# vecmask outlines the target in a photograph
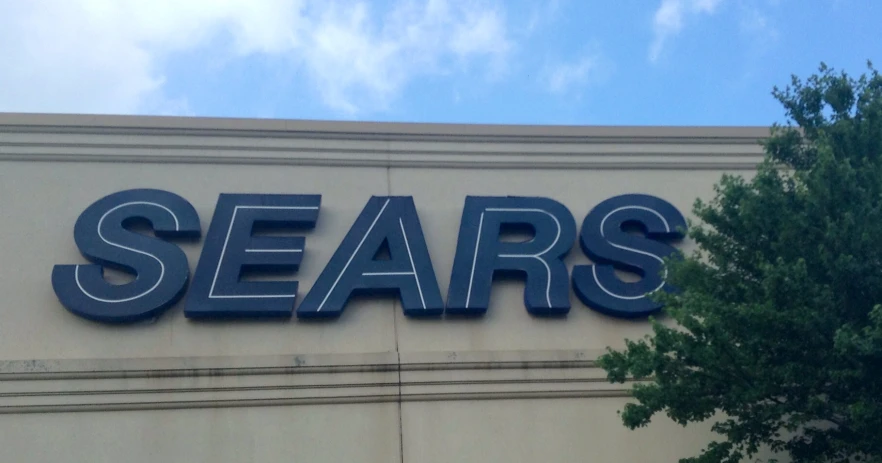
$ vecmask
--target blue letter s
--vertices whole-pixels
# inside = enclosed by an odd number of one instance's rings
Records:
[[[68,310],[87,319],[111,323],[127,323],[155,317],[178,300],[183,295],[189,275],[189,268],[186,256],[177,245],[128,230],[126,226],[139,221],[148,221],[158,238],[199,238],[201,231],[199,219],[193,206],[183,198],[167,191],[148,189],[134,189],[108,195],[89,206],[78,218],[74,231],[74,238],[80,252],[95,265],[56,265],[52,273],[52,286],[60,301]],[[107,282],[103,276],[104,265],[137,276],[132,282],[118,285]]]
[[[647,298],[647,294],[663,289],[670,290],[665,284],[663,258],[675,253],[676,249],[663,242],[682,238],[687,226],[685,219],[673,205],[657,197],[638,194],[628,194],[607,199],[594,208],[585,218],[580,233],[580,244],[584,252],[596,265],[575,266],[572,277],[574,290],[581,301],[589,307],[611,316],[629,318],[645,316],[661,309],[661,305]],[[635,273],[642,277],[638,282],[624,282],[615,275],[615,269]],[[629,225],[634,225],[643,230],[645,236],[636,236],[623,229]]]

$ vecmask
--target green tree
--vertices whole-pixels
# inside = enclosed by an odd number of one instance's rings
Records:
[[[681,291],[657,296],[666,305],[663,314],[675,323],[652,322],[652,334],[638,341],[628,341],[624,350],[609,350],[599,361],[613,383],[641,377],[632,391],[636,402],[627,404],[620,415],[629,429],[647,425],[654,414],[663,413],[681,425],[714,419],[713,431],[721,436],[698,455],[683,462],[736,462],[755,457],[764,446],[797,462],[882,462],[882,147],[882,78],[872,65],[858,80],[821,64],[820,71],[803,81],[795,76],[784,91],[776,87],[772,93],[783,105],[789,122],[772,127],[771,138],[764,141],[765,159],[752,179],[723,175],[710,202],[696,201],[693,210],[700,223],[692,225],[689,235],[699,247],[695,254],[669,261],[669,281]]]

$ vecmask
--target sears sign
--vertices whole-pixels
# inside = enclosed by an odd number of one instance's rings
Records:
[[[410,196],[372,196],[296,311],[298,318],[339,317],[353,294],[391,294],[398,297],[406,315],[424,317],[446,314],[473,316],[485,314],[490,304],[494,276],[509,274],[524,280],[524,302],[527,312],[539,316],[559,316],[568,313],[570,280],[577,296],[587,307],[615,317],[642,317],[662,308],[646,295],[659,290],[671,290],[665,283],[664,258],[676,252],[669,242],[683,238],[687,225],[681,213],[666,201],[650,195],[630,194],[610,198],[597,205],[583,220],[578,235],[579,245],[594,264],[575,266],[571,276],[563,260],[576,241],[577,227],[573,215],[563,204],[549,198],[469,196],[465,199],[446,303],[442,298],[414,201]],[[114,193],[95,202],[80,215],[74,227],[75,243],[90,264],[54,266],[51,285],[63,306],[81,317],[108,323],[126,323],[156,317],[187,294],[183,312],[190,319],[287,318],[293,315],[298,288],[298,281],[242,279],[244,272],[296,272],[308,248],[304,237],[291,234],[315,227],[320,215],[321,195],[263,194],[220,194],[195,272],[188,290],[189,266],[185,253],[173,242],[201,238],[200,219],[189,201],[171,192],[152,189],[135,189]],[[103,271],[107,266],[135,276],[132,282],[116,285],[105,280]],[[626,283],[615,275],[616,269],[640,275],[640,281]],[[531,235],[527,241],[513,241],[502,238],[513,229]],[[139,222],[152,228],[156,237],[130,230]],[[287,234],[255,232],[275,228]],[[628,232],[635,225],[643,234]]]

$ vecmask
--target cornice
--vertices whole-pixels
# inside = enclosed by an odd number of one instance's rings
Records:
[[[753,169],[763,156],[759,141],[768,136],[769,129],[761,127],[656,127],[430,124],[205,118],[23,114],[0,114],[0,161],[91,162],[132,162],[208,164],[297,165],[368,167],[529,168],[573,169]]]

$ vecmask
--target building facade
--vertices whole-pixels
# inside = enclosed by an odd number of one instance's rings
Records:
[[[591,212],[621,195],[647,195],[672,206],[688,218],[695,198],[709,198],[722,173],[750,175],[763,155],[757,141],[768,135],[768,128],[556,127],[362,123],[186,118],[1,114],[0,125],[0,296],[0,446],[7,461],[124,462],[536,462],[663,462],[697,453],[712,436],[708,426],[681,427],[661,417],[636,432],[624,429],[616,412],[628,401],[627,386],[609,384],[593,360],[607,348],[648,333],[648,322],[586,305],[574,282],[575,268],[593,269],[578,240]],[[129,300],[123,288],[150,283],[144,257],[155,255],[133,244],[105,252],[144,265],[138,279],[107,266],[103,276],[114,288],[101,287],[89,258],[125,226],[150,237],[151,227],[116,214],[124,204],[154,203],[150,196],[114,196],[122,191],[164,191],[192,206],[199,238],[169,240],[185,255],[190,278],[181,293],[150,309],[106,302]],[[524,251],[518,261],[501,251],[487,258],[488,265],[524,267],[528,279],[475,280],[481,235],[467,219],[470,198],[494,198],[498,207],[483,207],[478,226],[492,223],[488,211],[532,208],[522,198],[546,198],[570,211],[575,229],[554,216],[567,275],[541,280],[542,251]],[[267,243],[288,243],[287,250],[239,243],[240,258],[263,264],[300,264],[295,273],[243,277],[252,282],[298,281],[296,301],[271,306],[235,289],[236,267],[225,281],[235,233],[250,204],[274,205],[262,195],[300,195],[298,202],[321,196],[313,217],[284,218],[309,222],[304,247],[269,230]],[[451,307],[454,291],[479,300],[458,305],[481,313],[420,316],[409,310]],[[501,249],[527,249],[531,226],[493,241]],[[370,208],[389,199],[401,225],[401,234]],[[386,223],[388,256],[373,255],[371,236]],[[363,261],[362,245],[383,272],[346,273]],[[346,309],[320,318],[299,309],[320,306],[309,300]],[[212,299],[221,293],[244,295],[240,303]],[[538,235],[548,221],[537,214],[531,230]],[[95,302],[70,294],[72,281]],[[456,259],[472,279],[457,281]],[[557,313],[543,313],[542,284],[549,304]],[[162,276],[175,273],[171,261],[164,261]],[[372,290],[384,285],[408,297]],[[220,194],[233,194],[231,203],[221,208]],[[617,275],[625,284],[638,280],[624,272]],[[395,262],[410,262],[410,270],[395,270]],[[257,228],[273,217],[252,218]],[[175,215],[177,232],[187,225]],[[690,242],[673,244],[688,251]]]

